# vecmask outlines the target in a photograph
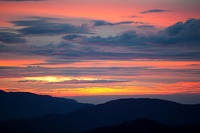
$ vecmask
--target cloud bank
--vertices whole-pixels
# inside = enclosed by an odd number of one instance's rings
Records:
[[[48,19],[42,18],[41,19],[33,20],[28,20],[16,21],[12,21],[10,22],[16,26],[23,26],[25,27],[17,30],[17,31],[23,35],[55,35],[71,33],[85,34],[89,34],[90,32],[86,24],[84,24],[77,26],[71,24],[65,23],[61,23],[49,22]]]
[[[19,29],[19,30],[24,36],[29,35],[41,35],[46,34],[50,35],[59,34],[67,34],[62,37],[62,41],[57,44],[51,44],[40,46],[27,46],[25,47],[21,45],[17,46],[18,45],[12,46],[6,45],[6,43],[14,43],[15,41],[19,43],[24,43],[25,41],[20,35],[11,33],[1,33],[0,41],[4,43],[0,45],[0,50],[4,52],[10,52],[18,54],[46,56],[51,58],[46,63],[54,64],[65,61],[70,62],[77,62],[85,60],[119,60],[142,59],[151,59],[174,60],[200,60],[200,32],[200,19],[190,19],[185,22],[178,22],[155,34],[146,35],[142,35],[137,33],[133,30],[123,32],[115,36],[102,37],[100,36],[84,36],[80,33],[85,33],[89,34],[89,29],[84,26],[76,26],[65,24],[61,24],[49,23],[41,21],[34,21],[37,23],[42,23],[43,26],[44,31],[37,26],[33,21],[20,21],[12,22],[17,25],[24,26],[28,26],[30,27]],[[32,31],[33,26],[37,28]],[[48,24],[45,27],[43,24]]]

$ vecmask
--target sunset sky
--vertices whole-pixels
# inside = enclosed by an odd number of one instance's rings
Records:
[[[110,95],[137,95],[200,94],[200,0],[0,0],[0,89],[6,91],[19,92],[31,92],[39,94],[46,94],[60,97]]]

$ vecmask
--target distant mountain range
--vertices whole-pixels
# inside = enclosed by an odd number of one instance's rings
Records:
[[[164,125],[154,121],[146,119],[138,119],[132,121],[126,122],[116,125],[108,127],[102,127],[94,129],[90,131],[84,133],[200,133],[200,126],[198,125]]]
[[[78,109],[83,107],[90,106],[91,106],[91,104],[87,104],[79,103],[76,101],[71,99],[59,98],[49,96],[45,95],[39,95],[31,93],[23,92],[5,92],[0,90],[0,121],[12,119],[20,119],[24,118],[27,119],[35,117],[43,116],[43,115],[56,113],[60,114],[64,114]]]
[[[28,120],[23,119],[19,120],[12,120],[8,121],[0,122],[0,131],[3,131],[7,133],[19,132],[22,133],[42,133],[46,132],[51,133],[82,133],[93,129],[99,127],[105,127],[114,125],[128,121],[133,121],[138,119],[143,118],[155,121],[164,125],[200,125],[200,104],[192,105],[186,105],[168,101],[155,99],[150,99],[142,98],[140,99],[121,99],[112,101],[102,104],[92,106],[90,105],[83,105],[87,107],[85,107],[78,109],[68,113],[62,115],[60,114],[56,114],[46,115]]]

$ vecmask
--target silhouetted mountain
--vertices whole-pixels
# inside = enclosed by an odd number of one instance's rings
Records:
[[[137,119],[137,120],[126,122],[116,125],[108,127],[102,127],[94,129],[90,131],[84,133],[199,133],[200,131],[200,125],[164,125],[151,120],[145,119]]]
[[[90,104],[86,104],[78,103],[77,101],[69,99],[62,98],[58,98],[45,95],[38,95],[30,93],[22,92],[5,92],[0,90],[0,121],[5,120],[14,119],[31,118],[40,116],[48,114],[56,113],[63,114],[70,112],[83,107],[90,106]]]
[[[78,110],[72,112],[65,115],[50,115],[37,118],[27,121],[20,120],[18,121],[9,121],[0,123],[0,130],[6,130],[7,133],[14,131],[18,131],[22,133],[35,133],[33,132],[41,133],[45,132],[52,133],[80,133],[91,130],[98,127],[102,127],[115,125],[123,122],[128,121],[135,120],[139,118],[143,118],[150,119],[154,121],[168,125],[191,125],[200,124],[200,105],[185,105],[173,102],[155,99],[121,99],[119,100],[111,101],[106,103],[88,107],[82,108]]]

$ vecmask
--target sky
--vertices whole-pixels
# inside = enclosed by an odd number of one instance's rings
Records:
[[[0,0],[0,89],[9,92],[29,92],[60,97],[75,97],[81,101],[81,97],[90,97],[91,102],[96,97],[100,96],[102,101],[109,97],[113,97],[146,96],[163,95],[179,97],[183,95],[182,100],[186,98],[190,99],[194,95],[200,95],[200,0]],[[192,102],[200,103],[200,99]]]

